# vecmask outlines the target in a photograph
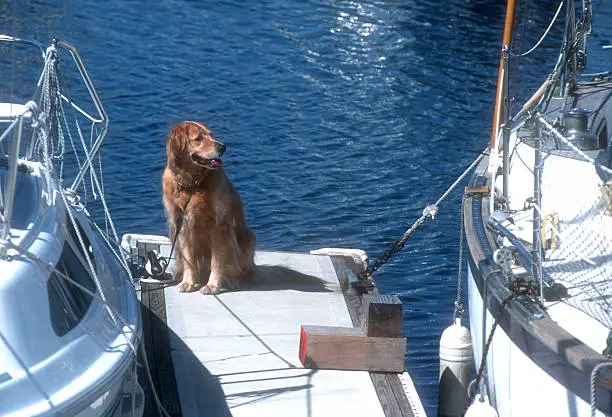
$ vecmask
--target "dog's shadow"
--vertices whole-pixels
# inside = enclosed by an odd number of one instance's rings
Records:
[[[334,290],[330,287],[333,283],[312,275],[305,274],[287,267],[278,265],[258,265],[256,270],[253,274],[250,281],[242,285],[240,291],[267,291],[286,290],[290,289],[305,292],[333,292]]]

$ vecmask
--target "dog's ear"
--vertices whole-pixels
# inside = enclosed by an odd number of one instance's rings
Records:
[[[168,165],[171,170],[175,171],[180,159],[183,158],[188,146],[189,140],[188,133],[189,125],[183,122],[173,127],[167,137],[167,155]]]

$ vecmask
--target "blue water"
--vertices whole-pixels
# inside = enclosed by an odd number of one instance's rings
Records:
[[[108,112],[111,124],[103,150],[107,197],[119,232],[165,234],[166,229],[161,200],[160,177],[165,161],[165,136],[172,125],[186,119],[205,121],[228,147],[224,161],[227,172],[241,194],[249,223],[257,236],[258,248],[297,251],[328,247],[364,248],[372,258],[380,253],[419,217],[424,207],[437,199],[489,141],[505,2],[453,0],[353,1],[342,0],[198,1],[177,0],[101,2],[93,0],[24,2],[0,0],[0,32],[35,38],[46,43],[55,36],[78,46]],[[442,203],[438,217],[420,228],[407,242],[407,246],[374,276],[381,291],[400,296],[404,304],[404,332],[409,341],[406,363],[429,416],[436,415],[439,334],[450,324],[457,287],[460,193],[454,192]],[[525,18],[520,19],[521,51],[535,42],[554,13],[556,2],[524,2],[520,6]],[[537,58],[524,58],[520,67],[531,72],[519,87],[536,88],[556,61],[558,41],[546,40]],[[596,9],[599,24],[593,36],[596,45],[607,44],[612,37],[612,7],[604,5]],[[0,64],[7,66],[7,55],[0,55]],[[561,29],[555,29],[551,36],[558,38]]]

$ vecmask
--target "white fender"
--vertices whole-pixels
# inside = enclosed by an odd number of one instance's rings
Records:
[[[464,417],[498,417],[498,414],[494,408],[490,405],[487,397],[477,393],[473,403],[469,407]]]
[[[463,413],[467,400],[467,389],[471,377],[472,367],[472,345],[470,331],[461,325],[461,320],[459,317],[453,325],[444,330],[440,340],[440,369],[438,411],[438,417],[460,417]]]

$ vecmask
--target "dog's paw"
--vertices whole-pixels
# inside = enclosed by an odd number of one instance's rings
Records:
[[[195,284],[183,281],[184,282],[179,283],[177,287],[179,292],[183,293],[187,293],[196,291],[200,286],[199,284]]]
[[[214,295],[219,293],[220,288],[216,285],[207,284],[200,289],[201,294],[206,295]]]

